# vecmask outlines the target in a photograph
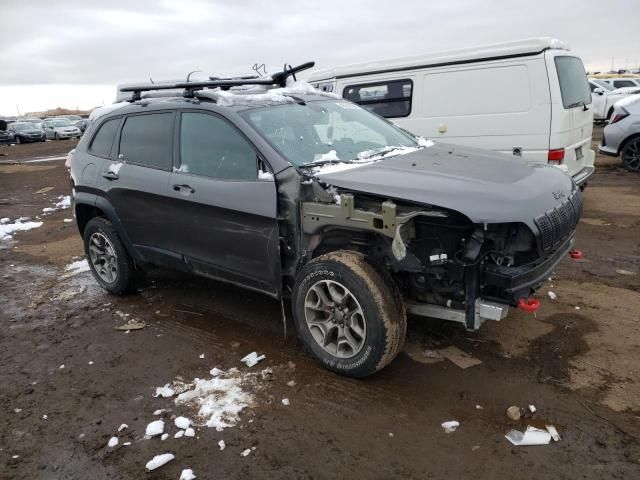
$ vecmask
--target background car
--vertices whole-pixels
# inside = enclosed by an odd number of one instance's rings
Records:
[[[46,140],[46,136],[43,130],[37,127],[33,124],[29,122],[16,122],[11,124],[7,128],[15,135],[15,143],[45,142]]]
[[[640,95],[634,95],[634,96],[621,100],[615,104],[614,110],[609,123],[604,129],[602,141],[598,148],[601,153],[614,156],[621,156],[623,166],[628,170],[633,172],[640,173]]]
[[[67,118],[55,118],[53,119],[44,120],[44,129],[47,139],[56,139],[54,140],[73,138],[78,138],[82,136],[82,133],[80,129],[72,124]]]
[[[601,79],[601,81],[605,82],[612,86],[615,89],[619,88],[630,87],[640,87],[640,79],[631,77],[622,77],[618,78],[609,78]]]
[[[0,145],[3,144],[8,144],[6,145],[14,144],[15,140],[14,136],[12,132],[7,130],[7,125],[6,121],[0,120]]]
[[[595,121],[604,121],[610,118],[613,111],[613,105],[618,101],[630,95],[640,94],[640,86],[632,87],[615,88],[602,79],[589,79],[589,83],[591,91],[592,101],[592,107]]]
[[[22,122],[27,122],[31,123],[37,128],[43,130],[43,120],[39,118],[27,118],[19,120]]]

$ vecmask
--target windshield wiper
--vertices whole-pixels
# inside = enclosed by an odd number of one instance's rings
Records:
[[[382,147],[378,149],[375,149],[367,151],[365,156],[365,152],[361,152],[358,156],[358,160],[364,160],[380,155],[385,155],[392,152],[396,150],[400,150],[406,147],[402,146],[385,146],[387,147]]]
[[[323,160],[313,161],[302,164],[298,166],[304,168],[319,166],[328,164],[341,163],[348,163],[351,161],[347,160],[340,160],[332,159],[330,160]]]

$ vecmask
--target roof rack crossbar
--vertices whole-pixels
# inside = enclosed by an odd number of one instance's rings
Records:
[[[276,85],[282,87],[286,85],[287,78],[292,75],[295,80],[295,74],[299,72],[313,67],[316,62],[308,62],[295,67],[286,67],[280,72],[275,73],[271,77],[261,78],[236,78],[189,82],[179,82],[168,84],[145,84],[128,86],[121,88],[121,92],[133,92],[132,100],[136,101],[141,99],[141,92],[155,90],[167,90],[184,89],[183,95],[186,97],[193,97],[195,91],[201,90],[207,88],[218,88],[227,89],[235,86],[256,85],[272,86]]]

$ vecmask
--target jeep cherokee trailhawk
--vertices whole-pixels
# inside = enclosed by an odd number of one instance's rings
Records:
[[[527,163],[480,150],[433,143],[410,134],[357,105],[310,87],[291,76],[309,64],[265,78],[220,79],[170,84],[134,85],[122,89],[130,99],[97,111],[71,160],[74,211],[93,276],[107,291],[118,295],[131,290],[138,273],[152,266],[169,267],[228,282],[289,302],[298,334],[311,353],[329,370],[353,377],[366,376],[388,365],[401,349],[406,331],[406,313],[461,322],[468,329],[478,329],[483,321],[503,319],[510,305],[533,311],[537,301],[529,299],[571,248],[582,207],[581,193],[570,177],[554,167]]]

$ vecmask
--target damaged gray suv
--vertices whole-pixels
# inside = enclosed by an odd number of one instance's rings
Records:
[[[333,372],[354,377],[368,376],[391,362],[403,346],[407,314],[457,321],[472,331],[486,320],[502,320],[510,305],[532,312],[539,304],[529,297],[543,284],[558,263],[570,252],[582,207],[581,194],[572,179],[554,167],[527,164],[486,151],[438,144],[413,136],[359,106],[296,81],[294,75],[311,63],[264,78],[220,79],[169,84],[134,85],[121,89],[130,99],[102,109],[91,122],[71,161],[74,213],[94,278],[109,292],[119,295],[131,290],[139,274],[152,267],[168,267],[227,282],[269,295],[290,306],[298,335],[316,359]]]

